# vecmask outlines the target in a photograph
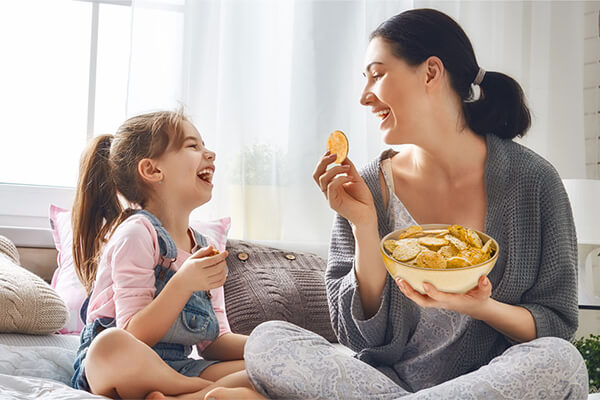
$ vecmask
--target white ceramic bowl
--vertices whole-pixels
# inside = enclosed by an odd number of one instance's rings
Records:
[[[484,233],[474,230],[480,237],[484,243],[488,240],[492,240],[492,248],[495,249],[494,255],[488,260],[480,264],[462,268],[436,269],[418,267],[398,261],[391,257],[384,248],[383,243],[387,240],[397,240],[400,235],[405,229],[392,232],[385,236],[380,243],[380,248],[386,268],[390,274],[394,279],[401,278],[405,280],[416,290],[425,295],[423,288],[423,282],[428,282],[441,291],[455,293],[465,293],[476,286],[480,276],[489,274],[498,259],[499,249],[498,243],[492,238]],[[442,229],[448,228],[451,225],[443,224],[425,224],[421,226],[424,231]]]

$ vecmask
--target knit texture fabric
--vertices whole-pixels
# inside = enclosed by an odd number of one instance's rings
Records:
[[[9,257],[15,264],[20,264],[20,259],[18,251],[14,243],[4,236],[0,236],[0,253],[2,253]]]
[[[48,334],[56,331],[62,327],[67,320],[68,314],[65,304],[58,294],[44,280],[17,264],[18,256],[14,257],[13,251],[14,245],[7,238],[0,236],[0,242],[3,246],[0,255],[0,332],[9,333]],[[8,249],[8,254],[4,253],[4,249]]]
[[[271,320],[280,320],[287,321],[314,332],[333,342],[337,341],[331,325],[327,303],[324,274],[326,266],[326,260],[314,254],[291,252],[237,240],[228,240],[227,245],[228,256],[226,260],[229,270],[228,276],[224,287],[227,315],[232,332],[248,335],[260,323]]]
[[[571,339],[578,325],[577,282],[577,249],[575,228],[568,198],[560,177],[551,164],[530,150],[510,140],[503,140],[490,135],[486,137],[488,152],[485,169],[485,181],[487,201],[485,232],[498,241],[500,249],[498,261],[488,277],[493,285],[492,298],[501,302],[521,306],[529,310],[534,318],[538,337],[549,336]],[[455,340],[446,342],[445,348],[435,349],[436,373],[430,374],[430,381],[415,386],[411,385],[411,376],[400,375],[402,360],[423,356],[419,354],[405,354],[406,344],[411,341],[422,312],[421,307],[404,296],[389,275],[382,296],[380,308],[374,316],[365,320],[353,267],[355,246],[354,238],[349,221],[336,214],[332,231],[326,279],[328,298],[333,326],[340,342],[357,352],[357,357],[373,366],[407,389],[413,391],[436,385],[477,369],[515,343],[485,323],[468,317],[466,333]],[[395,154],[387,150],[376,160],[365,166],[361,172],[373,196],[378,218],[379,236],[383,237],[392,230],[382,197],[379,177],[380,161]]]

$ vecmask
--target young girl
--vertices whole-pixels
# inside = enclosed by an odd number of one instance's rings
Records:
[[[89,295],[80,313],[86,325],[82,331],[72,384],[76,388],[115,398],[164,398],[171,395],[180,398],[202,398],[218,382],[218,386],[246,388],[245,394],[252,393],[244,368],[243,353],[247,337],[231,333],[225,314],[223,288],[227,273],[225,261],[228,252],[216,254],[203,235],[188,226],[190,211],[210,200],[213,186],[211,182],[215,168],[215,153],[206,148],[197,130],[180,112],[156,112],[129,118],[114,135],[105,135],[94,138],[83,155],[73,212],[74,239],[73,248],[77,272]],[[189,358],[193,344],[204,359]]]

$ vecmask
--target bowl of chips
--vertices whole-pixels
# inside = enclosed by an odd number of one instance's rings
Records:
[[[465,293],[476,286],[481,275],[486,275],[491,271],[497,260],[499,252],[498,242],[484,233],[458,225],[436,224],[412,225],[407,228],[389,233],[381,241],[380,248],[386,268],[394,280],[400,278],[405,280],[417,291],[425,295],[422,282],[428,282],[441,291],[453,293]]]

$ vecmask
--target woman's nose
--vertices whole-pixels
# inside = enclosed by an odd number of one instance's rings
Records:
[[[373,102],[374,96],[372,92],[364,90],[360,98],[360,104],[364,105],[365,106],[366,106]]]

